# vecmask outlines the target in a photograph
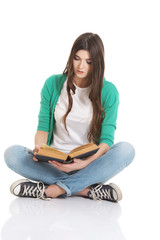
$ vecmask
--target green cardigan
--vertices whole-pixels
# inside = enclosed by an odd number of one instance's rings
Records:
[[[54,75],[48,78],[45,82],[43,87],[41,91],[41,103],[40,108],[38,125],[37,130],[48,132],[48,139],[47,144],[50,145],[53,139],[53,130],[55,126],[55,122],[54,113],[55,107],[61,92],[61,90],[65,81],[67,76],[62,74],[58,74],[60,75]],[[115,86],[110,82],[106,81],[104,77],[101,98],[101,103],[103,108],[105,112],[105,117],[102,123],[101,134],[100,133],[99,143],[105,143],[109,145],[110,147],[114,142],[114,134],[116,127],[117,114],[119,102],[119,95],[117,90]]]

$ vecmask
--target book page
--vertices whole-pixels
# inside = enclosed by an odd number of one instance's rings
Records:
[[[74,157],[81,154],[91,151],[98,148],[98,146],[97,145],[93,143],[88,143],[90,144],[83,145],[72,150],[69,154],[69,156],[73,158]]]
[[[60,159],[66,160],[68,155],[67,154],[60,151],[54,148],[44,144],[42,144],[42,148],[40,148],[39,152],[38,150],[38,155],[46,156],[50,157],[54,157]]]
[[[67,154],[60,152],[52,151],[45,149],[40,149],[37,154],[43,156],[51,157],[52,158],[56,158],[64,160],[68,159],[67,158]]]
[[[80,150],[85,149],[91,146],[97,147],[97,145],[91,142],[91,143],[86,144],[78,147],[74,149],[69,152],[69,155],[72,153],[76,152]]]

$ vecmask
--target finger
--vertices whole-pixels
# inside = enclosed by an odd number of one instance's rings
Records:
[[[34,157],[38,152],[38,148],[37,150],[35,149],[34,148],[33,153]]]
[[[48,161],[48,162],[57,167],[59,166],[56,162],[52,161]]]
[[[63,166],[59,166],[51,161],[48,162],[53,165],[53,166],[59,170],[64,171],[65,171],[64,167]]]
[[[74,158],[73,161],[73,163],[76,163],[80,160],[75,158]]]
[[[38,158],[37,160],[34,156],[33,159],[34,161],[38,161]]]
[[[47,161],[50,163],[54,166],[60,170],[65,171],[67,167],[66,164],[60,163],[56,161]]]
[[[57,161],[50,161],[53,163],[58,166],[62,166],[60,167],[64,166],[64,164]]]

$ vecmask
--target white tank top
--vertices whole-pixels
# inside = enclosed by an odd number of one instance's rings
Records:
[[[87,140],[87,135],[90,129],[91,122],[93,114],[93,109],[91,100],[89,98],[89,94],[91,89],[91,85],[85,88],[82,88],[78,87],[74,84],[76,88],[75,93],[76,94],[73,94],[71,89],[71,94],[73,99],[73,103],[72,108],[66,119],[66,124],[69,135],[65,129],[64,123],[63,123],[62,119],[68,108],[68,101],[67,88],[66,90],[67,85],[67,81],[65,81],[55,108],[54,116],[55,120],[55,127],[53,133],[53,141],[51,145],[53,147],[63,152],[68,154],[71,150],[82,145],[89,143],[88,138]]]

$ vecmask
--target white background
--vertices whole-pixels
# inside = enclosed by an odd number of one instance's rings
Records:
[[[119,90],[120,96],[120,103],[115,142],[122,141],[128,141],[133,144],[136,150],[136,156],[134,162],[128,168],[113,179],[122,188],[124,199],[121,203],[121,215],[118,221],[126,239],[139,239],[146,238],[159,239],[158,223],[155,218],[160,215],[159,200],[159,179],[159,166],[160,156],[159,152],[160,118],[160,96],[159,92],[160,68],[160,33],[159,29],[160,15],[159,1],[153,0],[111,0],[83,0],[79,1],[67,0],[44,0],[13,0],[1,0],[0,7],[0,105],[1,161],[0,165],[1,189],[1,223],[2,229],[10,216],[9,206],[15,198],[9,192],[9,185],[20,177],[8,169],[3,160],[3,154],[6,148],[13,144],[20,144],[30,148],[34,148],[34,137],[36,130],[40,99],[40,91],[46,79],[51,75],[63,72],[74,40],[81,34],[85,32],[97,33],[102,38],[105,48],[105,59],[106,65],[105,76],[107,80],[113,82]],[[117,239],[121,239],[117,234]]]

